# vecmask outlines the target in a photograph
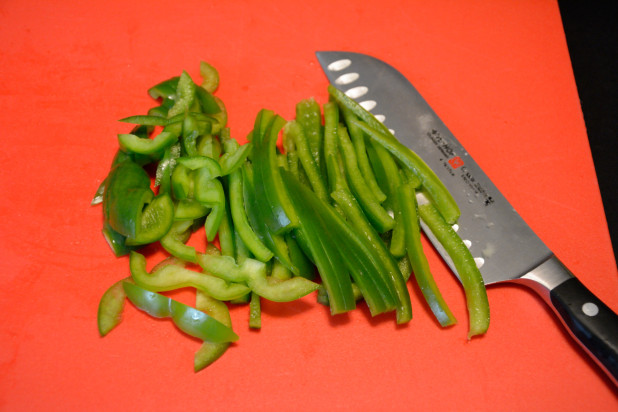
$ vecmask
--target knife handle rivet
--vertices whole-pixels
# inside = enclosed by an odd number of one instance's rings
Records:
[[[483,266],[485,262],[484,258],[480,257],[475,257],[474,260],[476,264],[477,268],[479,268],[479,269]]]
[[[340,76],[335,80],[335,84],[342,85],[346,85],[352,83],[358,79],[359,78],[359,74],[355,72],[349,72],[351,73],[347,73]]]
[[[374,117],[383,124],[386,119],[386,117],[385,116],[381,114],[378,114],[374,116]]]
[[[599,312],[599,310],[598,306],[594,303],[590,302],[587,302],[582,305],[582,312],[586,315],[590,317],[596,316]]]
[[[342,60],[338,60],[331,63],[327,66],[328,70],[333,71],[340,71],[350,66],[351,64],[352,63],[350,59],[340,59]]]

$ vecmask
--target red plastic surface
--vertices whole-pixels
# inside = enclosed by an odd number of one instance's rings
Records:
[[[193,355],[200,345],[165,321],[154,320],[128,304],[122,324],[103,339],[97,334],[96,319],[98,300],[107,287],[129,273],[127,258],[114,258],[101,234],[102,212],[89,201],[108,169],[117,146],[116,135],[130,129],[116,119],[145,112],[153,104],[145,92],[150,85],[186,70],[198,79],[200,59],[218,67],[222,82],[217,94],[226,102],[232,135],[243,140],[260,108],[271,108],[290,120],[296,101],[312,96],[325,103],[327,82],[313,54],[318,50],[347,50],[371,54],[392,64],[410,79],[528,223],[571,270],[614,310],[618,310],[618,278],[558,8],[555,1],[322,1],[118,1],[2,1],[0,4],[1,139],[0,162],[0,272],[0,410],[321,410],[618,411],[617,390],[570,338],[539,297],[523,287],[510,285],[489,287],[492,321],[488,335],[468,342],[465,304],[459,284],[431,248],[428,253],[431,266],[459,324],[443,331],[432,319],[417,289],[411,284],[414,318],[407,326],[397,327],[391,315],[372,319],[364,307],[346,316],[333,317],[311,297],[289,304],[263,303],[262,331],[249,331],[247,306],[232,308],[233,324],[241,339],[213,366],[194,375]],[[172,296],[191,303],[192,291],[184,290]]]

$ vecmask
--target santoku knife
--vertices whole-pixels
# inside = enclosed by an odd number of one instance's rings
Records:
[[[434,171],[449,190],[459,206],[462,214],[455,228],[474,256],[486,285],[504,281],[516,282],[530,287],[538,293],[555,312],[572,336],[600,366],[618,386],[618,316],[584,286],[558,259],[522,219],[407,79],[390,65],[370,56],[353,52],[319,51],[316,55],[330,83],[358,102],[391,130],[400,141],[419,155]],[[451,260],[428,229],[423,225],[426,234],[452,270],[457,274]]]

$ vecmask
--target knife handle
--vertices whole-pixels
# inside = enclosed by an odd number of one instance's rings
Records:
[[[606,373],[618,387],[618,315],[591,292],[553,255],[550,259],[523,277],[522,280],[534,281],[531,283],[525,282],[539,293],[552,308],[571,335]]]

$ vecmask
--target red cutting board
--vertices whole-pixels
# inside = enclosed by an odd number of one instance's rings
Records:
[[[407,326],[397,327],[391,315],[372,319],[365,308],[334,318],[310,296],[289,304],[263,303],[262,331],[249,331],[247,306],[232,307],[233,324],[240,338],[218,362],[196,375],[192,369],[193,355],[201,343],[182,334],[167,321],[152,319],[128,304],[121,325],[103,339],[97,334],[96,315],[99,298],[109,285],[129,274],[126,258],[114,258],[101,234],[102,210],[88,204],[105,175],[117,147],[116,134],[130,130],[116,119],[144,113],[153,103],[145,92],[150,85],[186,70],[197,80],[200,59],[218,67],[222,82],[217,94],[226,102],[232,135],[243,141],[260,108],[270,108],[290,120],[296,102],[309,96],[326,103],[326,81],[313,54],[317,50],[346,50],[370,54],[389,62],[409,78],[534,230],[579,278],[612,308],[618,311],[618,277],[556,1],[365,1],[221,1],[3,1],[0,5],[1,148],[0,153],[0,274],[0,410],[281,410],[618,411],[617,390],[567,335],[540,299],[523,287],[506,286],[489,287],[492,321],[488,335],[468,342],[465,303],[461,287],[428,245],[429,260],[441,288],[460,324],[443,331],[431,317],[416,287],[411,284],[414,318]],[[174,293],[175,298],[191,303],[191,290]]]

